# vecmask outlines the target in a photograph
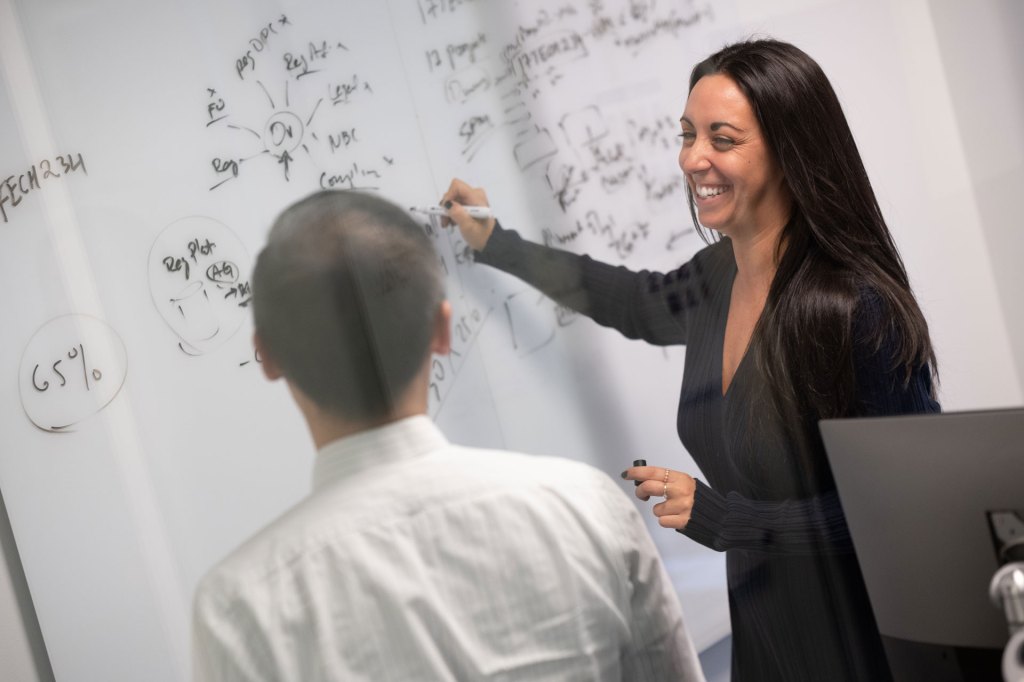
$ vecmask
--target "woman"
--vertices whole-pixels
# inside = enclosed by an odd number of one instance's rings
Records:
[[[733,639],[733,680],[883,680],[891,678],[816,423],[822,418],[938,411],[932,387],[934,357],[925,320],[911,292],[905,269],[880,211],[837,97],[817,63],[794,46],[771,39],[732,44],[697,65],[691,73],[689,96],[682,117],[680,162],[694,224],[720,236],[673,273],[632,272],[524,241],[493,222],[469,219],[461,204],[486,204],[486,193],[455,180],[442,200],[479,260],[521,277],[558,300],[627,335],[656,344],[687,344],[677,428],[682,441],[707,478],[708,486],[685,473],[649,465],[624,471],[641,499],[664,498],[652,508],[660,523],[726,554]]]

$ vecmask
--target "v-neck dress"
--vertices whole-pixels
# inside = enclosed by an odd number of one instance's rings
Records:
[[[736,264],[728,238],[706,247],[678,269],[665,273],[632,270],[523,240],[516,232],[498,226],[476,260],[517,276],[554,299],[629,337],[658,345],[686,345],[686,351],[677,422],[679,437],[707,481],[698,480],[693,511],[683,534],[715,550],[725,551],[733,642],[732,679],[761,681],[888,680],[890,675],[850,536],[820,441],[797,443],[772,410],[762,410],[764,381],[749,347],[724,395],[722,389],[722,359],[725,330]],[[928,366],[917,369],[906,387],[888,366],[894,348],[874,349],[860,339],[885,318],[878,297],[863,296],[854,318],[854,369],[857,385],[857,415],[878,415],[939,411],[932,397]]]

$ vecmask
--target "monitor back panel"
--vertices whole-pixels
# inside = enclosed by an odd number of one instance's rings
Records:
[[[822,420],[821,431],[881,633],[890,637],[962,647],[1003,647],[1009,635],[1003,613],[989,602],[988,585],[999,564],[986,514],[987,510],[1024,510],[1024,408],[988,411],[858,419]]]

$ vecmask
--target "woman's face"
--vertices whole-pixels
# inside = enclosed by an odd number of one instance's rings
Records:
[[[681,120],[682,140],[679,163],[694,198],[700,223],[736,239],[755,235],[763,231],[782,228],[789,217],[791,204],[788,190],[781,170],[767,146],[751,105],[731,77],[722,73],[702,77],[691,91]]]

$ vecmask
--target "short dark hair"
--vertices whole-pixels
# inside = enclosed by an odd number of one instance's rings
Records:
[[[276,220],[255,265],[252,280],[252,299],[256,333],[283,375],[324,410],[353,419],[372,419],[388,415],[427,357],[438,310],[444,296],[441,266],[428,237],[417,223],[399,207],[370,193],[327,189],[314,194],[288,207]]]

